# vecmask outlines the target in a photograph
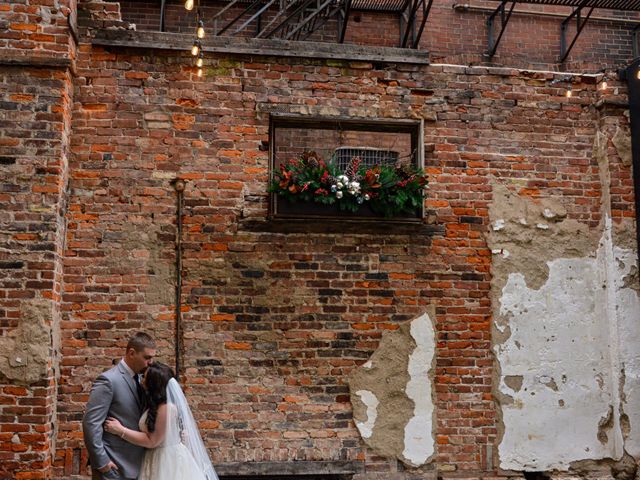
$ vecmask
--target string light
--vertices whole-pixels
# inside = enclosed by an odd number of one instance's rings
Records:
[[[636,76],[638,80],[639,79],[640,81],[640,70],[639,69]]]
[[[597,88],[602,91],[603,91],[607,90],[609,77],[604,68],[597,73],[601,73],[603,75],[601,80]]]
[[[571,76],[567,76],[569,77],[557,78],[556,78],[550,81],[551,86],[559,84],[567,84],[567,87],[564,93],[564,94],[567,98],[571,98],[573,95],[572,83],[573,77]]]
[[[192,49],[191,50],[191,54],[194,56],[198,56],[201,51],[201,45],[200,41],[196,40],[193,45]]]
[[[196,57],[195,65],[197,66],[196,74],[198,78],[204,77],[203,76],[204,53],[200,39],[204,38],[205,34],[204,25],[200,8],[200,0],[190,0],[185,0],[185,8],[188,10],[192,10],[196,5],[196,1],[197,1],[197,23],[196,38],[191,49],[192,56]]]

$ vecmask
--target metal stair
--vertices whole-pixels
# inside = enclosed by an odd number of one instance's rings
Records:
[[[331,19],[336,18],[338,22],[338,42],[343,43],[351,0],[252,0],[248,2],[244,0],[233,0],[214,16],[215,35],[220,36],[224,35],[233,36],[241,34],[245,35],[250,26],[254,26],[253,38],[275,38],[287,40],[304,40],[308,38]],[[244,6],[243,11],[225,23],[221,28],[217,28],[217,23],[230,8]],[[262,25],[262,18],[266,11],[277,9],[277,12],[266,25]]]

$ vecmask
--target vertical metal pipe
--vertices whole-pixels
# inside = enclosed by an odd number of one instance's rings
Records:
[[[565,61],[587,23],[595,7],[591,7],[584,21],[581,20],[581,11],[587,4],[589,0],[583,0],[582,4],[566,19],[563,22],[561,26],[561,49],[559,63],[563,63]],[[566,38],[567,24],[575,14],[577,23],[576,28],[576,33],[570,45],[566,48]]]
[[[636,220],[636,231],[638,254],[638,265],[640,269],[640,77],[640,58],[637,59],[624,71],[628,86],[628,94],[630,118],[630,126],[632,149],[632,164],[634,189]]]
[[[182,218],[184,195],[185,181],[181,179],[176,179],[172,182],[176,193],[177,200],[176,237],[175,243],[176,253],[176,278],[175,301],[175,336],[174,340],[175,352],[175,371],[177,379],[179,379],[181,370],[182,336],[181,298],[182,282]]]
[[[351,8],[351,0],[344,0],[342,12],[343,16],[341,24],[339,21],[339,43],[344,43],[345,36]]]
[[[166,0],[161,0],[160,19],[160,32],[164,32],[165,30],[165,16],[166,4]]]

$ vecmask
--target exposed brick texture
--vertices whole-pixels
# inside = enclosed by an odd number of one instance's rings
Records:
[[[5,56],[22,56],[32,59],[41,57],[48,58],[68,59],[74,55],[75,44],[69,30],[69,24],[75,23],[76,0],[62,0],[40,1],[25,0],[18,2],[4,2],[0,7],[0,48]]]
[[[3,341],[3,356],[12,366],[26,364],[10,373],[4,370],[0,375],[0,478],[51,478],[57,431],[57,402],[60,312],[62,272],[71,109],[73,87],[70,66],[75,53],[75,44],[69,26],[75,22],[75,1],[13,1],[0,5],[0,156],[0,310],[0,337]],[[29,346],[30,341],[43,343]]]
[[[0,89],[2,114],[5,121],[0,129],[0,167],[2,171],[0,182],[0,199],[2,206],[0,236],[0,331],[7,348],[2,354],[34,361],[24,350],[41,349],[49,360],[42,365],[39,380],[28,385],[0,380],[0,478],[45,478],[50,466],[54,434],[59,351],[57,341],[60,318],[60,308],[64,224],[72,86],[70,74],[63,69],[6,67],[0,74]],[[45,315],[41,325],[33,326],[37,333],[44,333],[46,344],[29,346],[30,337],[18,337],[14,344],[10,339],[22,334],[34,313]],[[3,476],[14,471],[15,477]],[[34,364],[26,364],[28,369],[34,368]],[[21,470],[29,473],[21,476]]]
[[[406,70],[374,70],[371,65],[332,67],[285,61],[264,62],[239,58],[212,60],[217,75],[196,82],[189,67],[171,62],[172,55],[121,55],[95,49],[81,56],[73,126],[74,132],[64,301],[62,375],[67,387],[58,400],[68,408],[59,418],[66,434],[59,437],[61,450],[82,448],[75,432],[92,375],[112,362],[130,329],[149,328],[162,340],[161,356],[170,360],[173,316],[169,290],[160,304],[154,289],[168,287],[159,276],[172,272],[175,201],[170,178],[187,178],[184,250],[185,383],[216,463],[253,461],[367,459],[373,469],[389,469],[364,452],[351,422],[345,376],[373,352],[382,333],[419,313],[424,305],[437,304],[438,356],[436,373],[438,462],[461,471],[482,471],[491,462],[486,456],[496,437],[490,346],[489,251],[483,238],[491,194],[490,177],[522,178],[520,195],[566,198],[569,216],[595,226],[599,222],[598,171],[589,158],[597,122],[592,105],[599,94],[590,78],[575,86],[576,96],[567,100],[562,88],[547,86],[548,75],[519,76],[515,70],[498,77],[487,70],[437,66]],[[265,198],[253,215],[265,217],[268,156],[258,148],[268,137],[268,115],[256,111],[307,104],[322,112],[329,101],[346,113],[360,105],[357,97],[365,92],[375,117],[408,116],[425,108],[437,118],[426,127],[427,165],[433,179],[427,204],[444,227],[444,235],[414,236],[273,234],[242,231],[241,220],[251,197]],[[354,98],[339,98],[337,76],[342,83],[357,86]],[[632,215],[631,203],[624,202],[625,214]],[[429,97],[447,101],[429,104]]]
[[[173,364],[176,197],[170,180],[185,178],[183,285],[184,356],[182,380],[215,465],[257,461],[348,460],[363,462],[366,470],[354,479],[466,478],[492,480],[521,477],[498,471],[495,457],[498,432],[491,337],[490,254],[485,237],[493,180],[511,180],[520,196],[561,198],[568,217],[595,227],[601,222],[601,178],[591,152],[597,129],[613,132],[629,120],[613,100],[626,101],[624,85],[616,83],[602,93],[592,75],[576,75],[573,98],[565,98],[563,84],[551,85],[553,74],[511,69],[441,65],[416,66],[207,54],[206,77],[197,80],[189,53],[91,46],[83,40],[77,51],[65,20],[75,6],[42,1],[1,4],[0,54],[20,45],[23,64],[0,64],[0,338],[12,338],[37,300],[51,312],[43,321],[50,334],[49,361],[40,380],[25,385],[0,377],[0,478],[86,478],[86,459],[79,422],[94,378],[120,356],[130,332],[144,328],[159,340],[159,358]],[[434,221],[431,233],[395,234],[391,225],[383,234],[364,229],[356,233],[276,233],[249,224],[267,218],[269,115],[270,111],[332,115],[425,119],[425,161],[431,180],[425,208]],[[346,377],[375,351],[382,335],[422,312],[426,305],[436,305],[435,429],[436,455],[433,464],[414,472],[365,448],[353,423]],[[438,3],[422,43],[439,60],[479,58],[485,44],[484,13],[456,13],[446,1]],[[517,65],[554,64],[559,19],[517,18],[510,27],[498,61]],[[612,22],[591,24],[571,60],[586,64],[621,65],[630,58],[629,26]],[[100,2],[88,2],[82,24],[122,25],[121,19],[151,29],[155,15],[144,2],[121,2]],[[634,218],[631,168],[611,154],[611,205],[615,222]],[[398,37],[388,16],[354,12],[350,41],[394,45]]]

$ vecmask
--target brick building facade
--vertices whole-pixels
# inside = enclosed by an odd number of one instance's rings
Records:
[[[418,51],[398,50],[399,18],[389,13],[352,11],[345,46],[318,43],[334,36],[337,24],[329,22],[307,43],[205,39],[205,76],[199,79],[188,51],[193,19],[169,1],[166,33],[152,32],[160,17],[153,2],[24,0],[0,4],[0,311],[0,479],[87,478],[80,422],[93,378],[120,356],[129,334],[142,328],[159,339],[159,359],[175,364],[177,225],[182,224],[180,259],[181,378],[216,468],[225,478],[288,478],[473,479],[544,478],[531,472],[547,472],[555,478],[634,479],[640,451],[638,328],[640,309],[627,88],[614,74],[632,61],[635,14],[598,10],[564,65],[558,65],[559,23],[567,8],[520,5],[493,60],[485,58],[487,1],[466,5],[436,0]],[[421,222],[274,219],[269,216],[270,126],[275,117],[420,122],[424,165],[431,179]],[[179,222],[175,178],[186,182]],[[222,4],[207,3],[202,7],[210,19]]]

